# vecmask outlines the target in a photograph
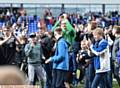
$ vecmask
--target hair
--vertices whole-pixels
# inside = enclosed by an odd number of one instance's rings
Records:
[[[97,28],[92,32],[97,34],[103,36],[104,36],[104,32],[102,28]]]
[[[84,39],[84,41],[83,39],[80,43],[81,49],[83,47],[82,44],[85,44],[84,49],[87,49],[88,43],[88,41]]]
[[[91,23],[91,30],[93,30],[97,28],[97,22],[95,21],[91,21],[90,25]]]
[[[24,75],[17,67],[11,66],[1,66],[0,69],[0,85],[23,85],[27,84],[25,83],[25,79]]]
[[[113,30],[116,30],[116,32],[114,33],[119,34],[120,34],[120,26],[115,25],[113,28]]]

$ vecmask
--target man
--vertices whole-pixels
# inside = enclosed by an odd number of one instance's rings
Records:
[[[56,50],[55,51],[55,55],[52,57],[51,57],[47,60],[44,62],[47,63],[52,62],[53,64],[53,75],[52,84],[52,88],[65,88],[65,85],[64,84],[66,80],[65,81],[66,77],[65,79],[68,69],[69,71],[69,62],[68,49],[68,45],[66,41],[63,37],[63,33],[61,28],[59,27],[58,26],[54,32],[54,35],[57,41]]]
[[[64,14],[60,16],[59,19],[55,24],[52,29],[52,33],[53,32],[57,29],[55,28],[58,27],[59,24],[62,29],[63,35],[63,36],[67,42],[71,45],[72,45],[76,36],[76,31],[75,30],[70,23],[67,18],[67,14]]]
[[[1,57],[0,65],[7,65],[10,64],[8,65],[12,64],[15,59],[16,47],[16,43],[15,42],[16,40],[14,36],[13,35],[12,31],[10,27],[6,27],[4,28],[3,29],[3,33],[0,40],[0,47],[1,45],[0,50],[0,59]]]
[[[44,57],[45,55],[45,60],[49,59],[50,55],[51,57],[52,49],[53,45],[54,45],[52,41],[52,37],[51,39],[52,35],[50,33],[46,32],[42,35],[41,36],[41,44],[43,52]],[[52,63],[47,63],[49,64],[44,64],[44,66],[46,73],[47,79],[46,84],[46,88],[53,88],[51,87],[52,85]]]
[[[35,74],[35,72],[39,81],[40,87],[41,88],[42,87],[41,84],[41,80],[45,81],[43,82],[46,83],[46,74],[44,70],[44,67],[43,69],[41,62],[42,64],[42,57],[43,53],[42,52],[42,48],[39,42],[37,42],[37,39],[35,34],[33,32],[30,36],[30,40],[31,40],[25,47],[25,53],[28,58],[27,63],[28,61],[28,76],[30,84],[33,85],[34,84],[34,80]]]

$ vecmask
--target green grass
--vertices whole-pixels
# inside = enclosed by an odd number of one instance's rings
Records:
[[[117,82],[118,81],[113,81],[113,87],[111,88],[120,88]],[[84,84],[79,84],[77,88],[84,88],[83,85]]]
[[[113,81],[113,88],[120,88],[117,82],[118,81]]]

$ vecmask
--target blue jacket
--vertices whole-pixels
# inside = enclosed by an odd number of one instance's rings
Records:
[[[64,38],[60,38],[57,43],[56,50],[55,49],[55,54],[52,58],[51,56],[51,60],[53,63],[53,69],[65,70],[68,71],[69,69],[69,60],[68,49],[68,45]]]
[[[110,56],[109,51],[109,47],[108,42],[104,39],[101,40],[97,42],[96,41],[94,45],[90,45],[92,46],[90,47],[93,54],[94,53],[96,56],[94,58],[94,64],[96,72],[96,73],[100,73],[110,71],[110,58],[109,54]]]

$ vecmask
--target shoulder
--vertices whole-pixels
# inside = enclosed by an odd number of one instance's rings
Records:
[[[62,44],[66,46],[68,46],[67,41],[63,38],[61,38],[58,42],[58,44]]]
[[[108,45],[108,41],[104,39],[103,39],[99,42],[100,46],[101,44],[104,45],[102,44],[107,45]]]

